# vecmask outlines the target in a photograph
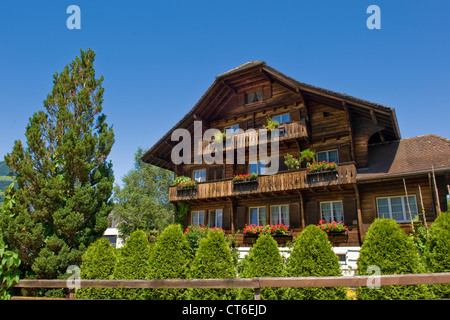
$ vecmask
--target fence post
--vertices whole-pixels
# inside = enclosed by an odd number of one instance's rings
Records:
[[[260,291],[260,279],[258,278],[253,278],[256,280],[257,284],[254,289],[254,300],[261,300]]]

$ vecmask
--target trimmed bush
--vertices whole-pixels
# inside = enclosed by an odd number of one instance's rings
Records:
[[[426,271],[421,261],[417,247],[412,240],[400,227],[394,219],[382,219],[376,218],[365,235],[365,239],[360,251],[360,255],[357,264],[358,269],[357,271],[358,275],[373,275],[373,271],[367,271],[369,267],[374,266],[378,267],[382,275],[421,273]],[[367,287],[358,287],[356,293],[358,299],[376,300],[389,299],[421,299],[430,297],[428,287],[424,285],[412,285],[408,286],[384,286],[379,289],[371,289]]]
[[[326,232],[313,225],[309,225],[303,230],[299,236],[295,239],[293,249],[287,261],[286,268],[286,276],[291,277],[336,276],[341,276],[342,274],[337,256],[333,251]],[[315,300],[335,300],[346,299],[348,288],[340,287],[331,287],[329,288],[287,288],[285,297],[286,299]]]
[[[117,261],[113,275],[113,279],[149,279],[150,267],[149,261],[152,250],[152,245],[149,243],[147,234],[143,231],[139,230],[131,234],[124,247],[120,249],[120,254]],[[151,289],[114,289],[115,293],[115,298],[127,300],[141,300],[148,299]]]
[[[150,279],[186,279],[189,271],[189,264],[191,261],[191,251],[181,228],[180,224],[172,224],[165,228],[165,229],[158,238],[151,256],[150,263],[151,266]],[[166,300],[181,300],[186,298],[187,289],[154,289],[152,293],[152,299],[157,300],[161,299]]]
[[[220,230],[209,231],[206,237],[201,240],[194,259],[191,265],[189,275],[191,279],[233,278],[236,278],[236,270],[230,247],[225,238],[224,232]],[[200,289],[194,288],[189,291],[189,298],[197,300],[231,300],[236,298],[236,289]]]
[[[429,271],[438,273],[441,272],[450,272],[450,212],[442,212],[438,218],[432,223],[429,229],[429,237],[425,249],[425,258]],[[431,286],[433,291],[437,298],[444,299],[450,299],[450,284],[444,284],[442,285],[435,285]]]
[[[112,279],[114,269],[117,259],[115,250],[111,245],[108,239],[104,238],[100,238],[90,245],[82,256],[81,272],[81,279]],[[84,299],[110,299],[112,296],[112,289],[106,288],[83,288],[75,291],[75,298]]]
[[[266,277],[279,277],[283,276],[284,268],[283,259],[280,253],[276,242],[270,234],[260,235],[255,244],[250,250],[242,265],[242,271],[240,275],[241,278]],[[284,294],[285,288],[262,288],[260,292],[262,300],[275,300],[282,299]],[[254,289],[241,289],[239,295],[239,299],[250,300],[254,298]]]

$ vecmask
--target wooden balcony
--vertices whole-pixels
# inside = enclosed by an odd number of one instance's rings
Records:
[[[228,136],[221,143],[224,151],[229,150],[237,149],[239,148],[244,149],[251,146],[258,146],[258,143],[267,141],[260,140],[259,133],[259,129],[254,130],[248,130],[247,132],[237,133]],[[278,134],[276,137],[280,141],[285,141],[300,138],[308,138],[308,132],[305,120],[304,120],[281,124],[278,128]],[[200,146],[199,151],[201,150],[205,153],[211,153],[217,146],[215,141],[200,141]]]
[[[306,189],[329,186],[343,185],[356,183],[356,165],[352,162],[339,164],[336,171],[333,174],[327,173],[325,178],[318,178],[316,174],[312,180],[305,169],[291,171],[287,171],[272,175],[262,176],[257,177],[257,181],[249,183],[247,187],[243,187],[240,183],[238,188],[231,179],[198,183],[193,190],[180,192],[176,187],[170,187],[169,192],[169,201],[183,201],[230,197],[250,194],[259,194]]]

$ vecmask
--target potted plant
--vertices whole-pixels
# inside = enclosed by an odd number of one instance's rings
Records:
[[[344,225],[343,225],[342,221],[337,222],[335,221],[331,222],[327,222],[324,220],[320,220],[318,225],[317,226],[322,230],[330,234],[343,234],[347,231],[347,227]]]
[[[223,143],[226,137],[226,135],[223,131],[223,133],[219,131],[214,134],[214,142],[219,145]]]
[[[300,165],[300,160],[296,158],[295,158],[290,154],[289,153],[284,157],[285,159],[285,161],[284,162],[288,169],[289,170],[295,170],[299,169]]]
[[[233,178],[233,183],[240,183],[251,182],[255,182],[258,176],[256,173],[253,173],[249,174],[244,174],[234,175]]]
[[[316,155],[314,151],[313,151],[308,148],[300,152],[300,156],[299,161],[302,162],[306,160],[308,166],[310,165],[311,161],[313,162],[317,161],[315,159],[315,155]]]
[[[191,179],[191,178],[184,176],[178,176],[174,181],[172,185],[177,187],[177,194],[181,196],[186,195],[188,195],[195,189],[196,185],[196,181]]]
[[[278,122],[274,120],[273,121],[271,117],[267,117],[267,124],[263,126],[267,131],[267,137],[269,140],[271,131],[275,129],[279,126],[279,122]]]

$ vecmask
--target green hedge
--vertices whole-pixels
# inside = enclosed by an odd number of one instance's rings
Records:
[[[429,235],[425,249],[425,260],[430,272],[450,272],[450,212],[442,212],[438,218],[432,223],[429,229]],[[450,299],[450,284],[445,284],[443,285],[438,285],[432,286],[432,289],[437,298],[444,299]]]
[[[381,275],[424,273],[426,270],[419,255],[419,251],[411,238],[403,231],[395,220],[391,219],[375,219],[369,228],[360,251],[360,255],[357,262],[358,271],[358,275],[374,275],[372,271],[367,269],[372,266],[379,269]],[[379,289],[366,287],[358,287],[356,291],[357,298],[364,300],[401,299],[417,299],[430,298],[430,291],[428,287],[424,285],[410,285],[406,286],[383,286]]]
[[[132,233],[123,248],[122,247],[114,270],[113,277],[115,279],[149,279],[150,269],[150,258],[152,251],[153,244],[149,243],[147,234],[143,231],[139,230]],[[139,300],[148,299],[152,289],[114,289],[114,298],[129,300]]]
[[[172,224],[165,228],[157,240],[150,261],[150,270],[149,279],[186,279],[188,275],[189,265],[192,259],[191,251],[180,224]],[[151,298],[155,300],[163,299],[170,300],[181,300],[186,298],[187,290],[185,289],[154,289]]]
[[[82,261],[80,273],[81,273],[81,279],[112,279],[112,277],[117,259],[115,250],[111,245],[108,239],[104,238],[100,238],[90,245],[86,251],[82,256]],[[75,291],[75,298],[82,299],[110,299],[113,295],[112,289],[106,288],[84,288]]]
[[[214,231],[209,231],[206,237],[201,240],[194,259],[190,267],[189,277],[193,279],[231,278],[236,278],[236,270],[230,247],[225,238],[224,232],[219,230]],[[203,300],[232,300],[236,298],[236,289],[200,289],[194,288],[189,291],[188,299]]]
[[[284,268],[284,264],[283,259],[279,251],[277,243],[269,233],[265,235],[260,235],[255,244],[250,250],[248,254],[243,261],[242,268],[240,275],[241,278],[266,277],[279,277],[283,276]],[[285,288],[262,288],[260,292],[261,299],[266,300],[275,300],[282,299],[284,294]],[[239,299],[250,300],[254,298],[254,289],[241,289],[239,295]]]
[[[294,246],[286,265],[286,277],[338,276],[342,275],[337,255],[333,251],[326,232],[313,225],[308,225],[294,241]],[[285,298],[295,300],[335,300],[346,299],[348,288],[342,287],[333,287],[329,288],[287,288]]]

